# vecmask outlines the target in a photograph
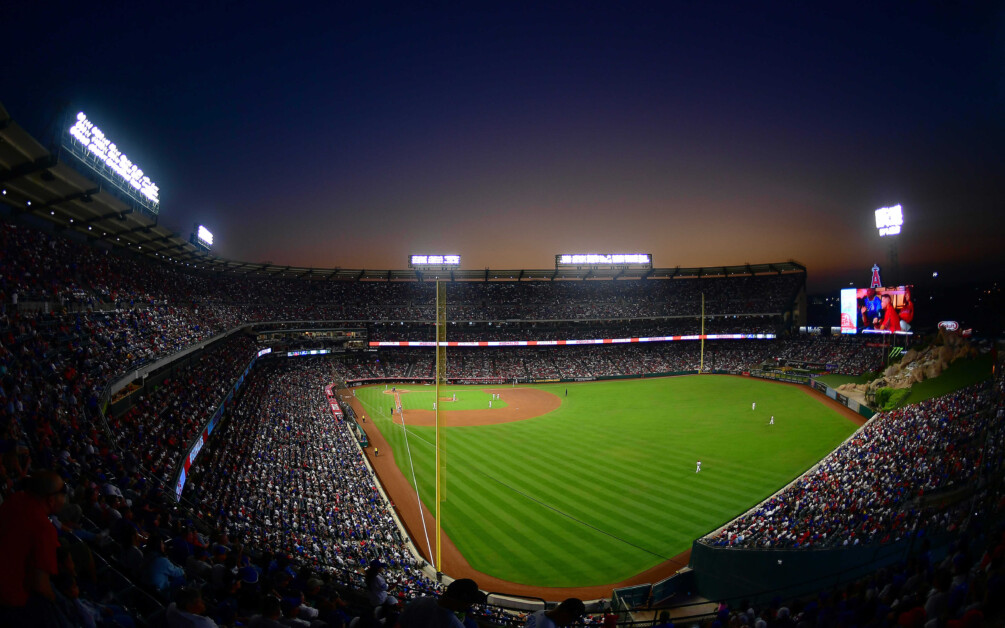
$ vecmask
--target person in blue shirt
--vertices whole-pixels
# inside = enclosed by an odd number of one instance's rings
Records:
[[[882,302],[875,289],[869,288],[866,294],[862,301],[861,312],[861,329],[873,329],[878,328],[882,317]]]
[[[184,570],[172,562],[166,557],[165,546],[162,538],[156,534],[152,534],[149,538],[146,546],[147,550],[143,570],[143,582],[162,594],[169,596],[172,591],[182,586],[186,583]]]

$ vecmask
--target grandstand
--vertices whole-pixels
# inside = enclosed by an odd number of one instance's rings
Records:
[[[338,381],[429,381],[436,375],[432,350],[370,345],[432,338],[434,283],[428,272],[297,268],[223,260],[197,248],[54,157],[0,110],[0,175],[4,188],[0,276],[4,500],[36,469],[58,469],[67,482],[71,507],[56,513],[62,537],[79,564],[97,565],[77,572],[80,589],[96,603],[111,598],[143,623],[165,616],[182,585],[199,581],[221,623],[260,613],[262,597],[278,592],[286,611],[337,625],[368,611],[366,568],[378,561],[387,567],[386,581],[403,600],[441,589],[417,542],[406,537],[361,445],[353,408],[325,397],[325,387]],[[956,620],[972,610],[1000,614],[1002,567],[997,522],[1001,496],[1003,387],[1001,377],[989,383],[876,417],[810,472],[744,515],[696,541],[691,567],[667,580],[615,593],[614,602],[637,607],[666,601],[685,609],[689,591],[729,604],[721,620],[747,613],[745,598],[773,625],[786,625],[777,597],[799,604],[807,618],[865,617],[892,622],[926,604],[926,584],[948,595],[928,612]],[[662,338],[708,334],[763,335],[759,338],[457,349],[447,376],[455,381],[574,380],[689,372],[747,373],[784,359],[818,364],[835,373],[859,374],[881,368],[883,355],[860,340],[796,335],[805,307],[805,267],[784,263],[707,268],[596,271],[588,269],[450,272],[451,341],[498,342]],[[477,611],[486,624],[520,623],[520,613],[556,599],[496,602]],[[844,606],[827,597],[803,599],[842,586]],[[153,577],[153,564],[183,567],[166,578]],[[279,358],[303,350],[329,353],[326,357]],[[779,558],[801,569],[768,572]],[[703,606],[684,611],[700,618],[710,612]]]

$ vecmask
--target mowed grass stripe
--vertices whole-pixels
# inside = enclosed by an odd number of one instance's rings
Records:
[[[597,492],[588,486],[581,490],[573,490],[572,481],[567,478],[568,486],[553,482],[546,485],[537,485],[542,493],[529,496],[552,505],[559,513],[579,519],[579,524],[592,526],[629,544],[641,547],[646,551],[659,554],[667,545],[643,545],[666,533],[666,522],[669,506],[666,502],[651,498],[652,508],[638,502],[622,504],[623,508],[610,509],[609,505],[596,500]],[[684,519],[690,529],[696,526],[709,528],[721,519],[718,514],[709,519],[710,503],[718,506],[711,511],[732,513],[736,506],[728,500],[720,500],[706,488],[694,490],[696,498],[685,500],[694,504],[694,508],[682,509],[681,490],[671,491],[674,511],[688,510],[692,516]],[[480,458],[479,471],[490,476],[501,477],[510,476],[513,465],[511,460],[507,464],[493,463],[492,448],[483,450],[479,445],[478,450],[485,452]],[[515,477],[538,477],[549,472],[549,465],[540,464],[540,458],[523,458],[518,465],[521,474]],[[455,446],[466,445],[469,438],[451,438]],[[507,499],[499,506],[519,508],[519,504]],[[627,522],[629,532],[619,536],[609,531],[625,528]],[[686,549],[691,539],[678,539],[683,541],[683,548],[679,546],[673,549]],[[464,452],[465,456],[479,454],[476,452]],[[471,427],[457,431],[469,432]],[[495,442],[493,438],[481,442]],[[448,472],[449,479],[455,477]]]
[[[567,521],[556,521],[548,522],[539,520],[531,523],[539,532],[546,532],[550,529],[553,538],[571,539],[573,543],[566,543],[564,555],[574,552],[581,558],[578,562],[597,565],[602,555],[597,553],[603,548],[598,548],[593,539],[587,539],[577,547],[574,543],[577,538],[583,538],[583,525],[589,527],[590,523],[567,518]],[[532,499],[532,496],[521,495],[510,487],[502,487],[510,489],[511,495],[496,493],[497,506],[504,510],[526,508],[526,503],[521,504],[521,499]],[[497,461],[494,465],[488,456],[480,460],[479,469],[488,476],[496,475],[503,476],[511,470],[506,466],[499,466]],[[631,543],[643,539],[632,539],[628,538],[625,548],[605,553],[617,558],[612,562],[611,568],[620,566],[625,551],[631,547]],[[457,476],[448,470],[448,493],[452,500],[457,497],[459,490],[456,481],[449,479]],[[571,494],[571,504],[586,503],[591,499],[592,493]],[[592,506],[594,513],[603,511],[603,504],[597,503]],[[650,558],[653,564],[661,561],[664,557],[655,555]],[[536,555],[540,556],[541,551],[537,550],[530,553],[531,558]],[[651,548],[639,549],[641,553],[652,552]],[[561,564],[557,557],[550,562]],[[600,530],[602,534],[609,535],[608,530]],[[567,561],[563,566],[567,571],[569,566]],[[484,484],[480,483],[478,488],[484,488]],[[521,470],[523,465],[527,461],[521,461]],[[464,478],[466,483],[472,478]],[[556,503],[562,501],[555,498]],[[483,501],[479,495],[479,502]],[[624,522],[621,517],[622,528]]]
[[[628,523],[631,529],[640,535],[627,536],[624,540],[632,544],[645,543],[645,532],[665,531],[666,504],[658,505],[653,509],[662,520],[654,520],[650,527],[645,519],[637,515],[640,504],[636,504],[625,511],[636,513],[632,516],[620,516],[606,520],[602,517],[592,524],[602,530],[622,528]],[[693,511],[697,516],[683,518],[686,523],[692,521],[703,527],[711,527],[709,513],[711,504],[719,505],[721,500],[723,507],[712,508],[712,511],[734,513],[728,499],[718,499],[710,496],[708,488],[696,489],[695,507]],[[577,512],[575,507],[577,503],[596,515],[605,511],[601,505],[609,501],[603,498],[601,504],[591,502],[591,492],[575,494],[570,492],[569,498],[573,500],[562,506],[564,493],[569,491],[558,493],[552,492],[542,496],[544,500],[559,504],[559,508],[566,507],[578,518],[586,515],[582,512]],[[520,467],[526,471],[525,475],[535,476],[548,471],[548,467],[531,468],[525,460]],[[503,476],[510,468],[497,468],[493,471]],[[679,512],[680,490],[673,495]],[[486,465],[488,460],[486,455],[481,455],[482,465]],[[462,452],[464,456],[476,452]],[[695,475],[700,479],[706,476]],[[479,453],[485,454],[489,449]],[[458,446],[462,443],[453,442]],[[703,492],[705,497],[699,497]],[[712,495],[719,495],[714,491]],[[701,516],[702,511],[705,515]]]
[[[578,518],[589,520],[589,513],[597,513],[599,509],[594,497],[600,489],[607,489],[617,496],[616,503],[635,515],[635,525],[642,525],[654,531],[659,529],[659,521],[668,510],[667,498],[654,491],[639,491],[634,501],[626,494],[625,487],[644,483],[653,484],[653,473],[634,471],[642,468],[627,458],[615,467],[608,461],[578,464],[584,458],[577,451],[560,455],[563,450],[553,450],[549,455],[546,463],[537,458],[523,459],[519,465],[520,475],[509,481],[528,493],[534,486],[520,480],[550,475],[554,482],[544,485],[546,489],[539,498]],[[674,507],[680,508],[682,503],[693,505],[694,514],[706,511],[708,503],[735,504],[736,499],[749,498],[751,491],[763,491],[765,487],[785,485],[776,473],[766,481],[758,483],[737,481],[737,486],[724,485],[711,494],[706,487],[693,488],[689,482],[673,486]],[[564,468],[576,470],[572,475],[557,476],[551,470]],[[495,474],[501,477],[512,477],[506,468],[496,468]],[[609,521],[601,520],[595,524],[606,530]],[[641,516],[651,514],[655,521],[649,524]],[[482,466],[487,467],[489,460],[487,455],[482,459]],[[690,478],[696,476],[700,480],[703,476],[691,473]],[[467,437],[459,444],[471,442]],[[695,522],[704,520],[698,517]]]
[[[539,556],[546,556],[554,552],[552,539],[539,533],[552,527],[546,510],[523,503],[519,500],[481,491],[474,487],[467,485],[452,489],[444,506],[445,519],[450,521],[448,528],[452,539],[458,535],[462,539],[471,533],[483,539],[479,546],[506,551],[517,565],[533,561]],[[489,519],[477,515],[485,512],[498,513],[490,526],[483,526]],[[452,508],[453,503],[459,499],[465,506],[460,509]],[[471,514],[463,518],[453,511],[461,510]]]
[[[558,508],[578,518],[586,519],[588,513],[604,512],[587,495],[595,494],[592,490],[582,491],[565,490],[561,492],[547,491],[539,497],[545,501],[555,503]],[[682,492],[694,491],[696,496],[694,500],[696,514],[700,509],[707,513],[709,504],[722,507],[714,510],[731,513],[729,500],[723,498],[719,492],[710,494],[706,488],[694,490],[680,485],[674,495],[675,505],[680,506]],[[648,525],[646,519],[640,516],[645,508],[642,503],[636,503],[627,511],[633,513],[634,529],[639,532],[646,532],[645,528],[656,530],[662,528],[657,520]],[[535,468],[525,462],[520,466],[525,475],[533,476],[548,472],[546,468]],[[650,500],[655,504],[652,510],[656,517],[665,516],[666,504],[654,500]],[[750,490],[763,490],[763,486],[750,484],[742,486],[742,493],[749,500]],[[617,522],[606,520],[601,518],[593,524],[605,530]],[[699,516],[693,519],[707,525],[707,514],[706,517]],[[574,479],[566,479],[570,486],[574,483]],[[640,542],[642,538],[630,539],[633,542]],[[564,493],[569,493],[567,500]],[[696,476],[700,479],[707,476]],[[557,486],[553,483],[548,486]],[[583,509],[577,510],[577,506]]]
[[[511,493],[523,499],[530,500],[567,519],[560,527],[573,529],[577,526],[583,526],[591,528],[600,533],[622,541],[627,545],[637,545],[628,535],[620,536],[614,534],[600,522],[595,521],[602,512],[603,504],[595,501],[592,493],[585,492],[557,494],[547,491],[537,495],[532,495],[502,481],[497,478],[491,479]],[[573,512],[574,508],[583,504],[589,504],[587,511],[578,513]],[[652,551],[648,547],[637,547],[642,551]],[[486,477],[491,477],[491,473],[486,473]],[[617,525],[613,529],[618,530]],[[503,495],[508,491],[504,490]]]
[[[450,522],[447,529],[455,543],[469,535],[476,535],[481,542],[477,545],[494,557],[502,551],[512,557],[509,562],[519,565],[548,564],[537,569],[540,575],[548,574],[549,579],[570,571],[579,573],[592,570],[602,558],[595,539],[579,530],[567,535],[565,526],[554,518],[548,508],[538,503],[527,503],[523,497],[515,493],[490,493],[468,482],[448,489],[448,500],[444,506],[444,518]],[[487,511],[501,513],[491,526],[485,526],[486,520],[478,514]],[[464,504],[465,515],[457,514],[452,505],[459,500]],[[555,539],[563,539],[564,551],[556,553]],[[477,553],[467,558],[475,565],[482,556]]]
[[[560,460],[552,455],[545,457],[523,457],[516,465],[513,460],[500,461],[487,453],[480,460],[478,471],[507,486],[512,490],[524,493],[531,499],[543,502],[551,506],[559,513],[581,521],[583,525],[592,525],[610,534],[612,530],[624,528],[624,513],[631,513],[635,526],[647,528],[654,533],[661,529],[658,519],[664,515],[666,503],[652,497],[653,507],[627,501],[623,496],[618,498],[618,505],[625,509],[617,513],[616,519],[604,518],[603,513],[610,510],[611,503],[598,499],[598,489],[609,483],[611,492],[624,488],[602,475],[603,480],[593,483],[579,482],[579,476],[550,476],[553,481],[546,484],[525,482],[526,478],[548,476],[552,468],[563,468]],[[635,538],[630,533],[619,536],[635,544],[646,540],[645,536]],[[650,511],[650,517],[646,517],[646,509]]]
[[[539,461],[523,459],[520,464],[521,476],[514,476],[509,473],[512,469],[495,465],[489,460],[483,458],[480,471],[506,485],[513,490],[526,494],[528,498],[543,502],[553,507],[557,512],[581,523],[598,528],[606,533],[651,551],[651,547],[642,545],[663,529],[662,519],[666,516],[666,501],[653,495],[646,496],[648,503],[627,500],[621,493],[616,501],[604,501],[603,493],[597,489],[609,484],[612,492],[624,488],[607,480],[591,484],[579,482],[575,476],[550,476],[553,481],[546,484],[520,482],[524,477],[550,473],[550,466]],[[630,518],[631,527],[625,527],[625,516]]]
[[[564,384],[541,387],[558,393],[563,405],[545,416],[504,425],[456,428],[447,431],[448,500],[443,522],[452,539],[475,568],[512,581],[549,586],[601,584],[632,575],[660,561],[651,552],[670,556],[688,548],[692,540],[750,507],[806,469],[854,430],[854,425],[798,388],[739,378],[687,377],[568,385],[569,397],[564,397]],[[423,500],[433,507],[433,428],[409,428],[409,439]],[[400,467],[410,476],[399,427],[383,420],[375,423],[386,433],[398,432],[396,439],[389,439]],[[701,458],[704,471],[694,474],[694,462]],[[356,393],[366,404],[365,388]],[[751,410],[751,400],[757,400],[758,410]],[[777,424],[766,425],[773,413]],[[537,533],[542,541],[527,541]]]

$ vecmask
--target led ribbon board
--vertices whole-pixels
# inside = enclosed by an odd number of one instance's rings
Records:
[[[96,160],[100,166],[96,170],[110,181],[155,214],[159,211],[159,187],[112,142],[99,128],[89,121],[84,113],[77,114],[75,123],[68,129],[69,140],[65,145],[76,156],[93,168]]]
[[[651,254],[604,254],[593,253],[589,254],[556,254],[556,267],[592,267],[629,268],[652,268]]]
[[[449,341],[441,342],[439,346],[456,347],[492,347],[557,346],[596,345],[662,342],[708,340],[768,340],[777,338],[775,334],[709,334],[707,335],[689,335],[596,339],[542,340],[498,341]],[[437,347],[436,341],[371,341],[367,344],[371,347]]]

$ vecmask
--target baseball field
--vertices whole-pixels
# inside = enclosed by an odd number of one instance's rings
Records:
[[[446,497],[442,517],[445,534],[474,571],[503,581],[541,587],[588,587],[625,581],[688,550],[692,541],[753,506],[814,464],[857,428],[856,421],[823,397],[803,387],[730,376],[692,376],[684,377],[527,386],[449,386],[437,402],[444,417]],[[380,433],[376,446],[391,447],[374,460],[385,485],[393,474],[411,486],[391,492],[399,511],[418,497],[429,511],[435,510],[433,387],[421,385],[380,385],[355,389],[357,408]],[[427,513],[427,525],[409,525],[417,545],[426,555],[435,544]]]

